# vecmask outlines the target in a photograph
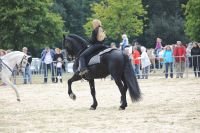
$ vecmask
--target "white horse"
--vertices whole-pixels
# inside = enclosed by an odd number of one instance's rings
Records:
[[[28,57],[25,53],[18,51],[14,51],[5,55],[0,58],[0,77],[2,81],[2,82],[6,83],[6,84],[11,86],[14,90],[16,94],[17,100],[18,101],[20,101],[20,97],[18,92],[17,89],[17,88],[10,80],[14,67],[17,66],[17,68],[21,69],[22,71],[22,68],[25,68],[28,62],[29,55]]]

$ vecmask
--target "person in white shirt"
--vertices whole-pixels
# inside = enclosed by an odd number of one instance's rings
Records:
[[[51,74],[52,82],[55,82],[54,73],[53,61],[55,53],[54,50],[53,50],[48,47],[47,47],[42,51],[41,55],[41,59],[43,64],[44,72],[44,83],[47,83],[48,75],[48,69],[52,70],[51,71]]]
[[[140,59],[141,59],[142,73],[142,78],[148,79],[149,71],[149,70],[151,63],[146,51],[146,48],[142,46],[141,49],[142,54],[141,55],[141,56],[137,58]]]

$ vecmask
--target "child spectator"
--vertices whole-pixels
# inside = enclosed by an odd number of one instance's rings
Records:
[[[162,42],[161,44],[162,40],[159,38],[157,38],[156,41],[156,48],[155,46],[156,57],[158,57],[159,53],[162,49]]]
[[[122,41],[120,44],[121,46],[121,50],[124,51],[125,49],[129,44],[128,38],[126,34],[123,34],[122,37],[123,40]]]
[[[133,57],[134,70],[135,74],[138,79],[140,79],[140,71],[139,73],[140,69],[140,60],[137,58],[140,57],[140,52],[138,51],[136,46],[134,46],[133,48],[132,59]]]
[[[58,48],[55,49],[56,54],[54,56],[54,60],[56,64],[57,75],[55,83],[56,82],[57,83],[60,78],[60,80],[61,84],[62,82],[62,66],[64,58],[63,59],[63,54],[62,54],[60,49]]]

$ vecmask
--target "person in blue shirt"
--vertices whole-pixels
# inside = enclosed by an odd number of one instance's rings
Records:
[[[173,78],[173,52],[170,46],[168,45],[167,45],[164,52],[163,57],[165,65],[165,77],[168,78],[168,70],[170,67],[170,77]]]
[[[123,40],[122,41],[120,44],[121,44],[121,50],[124,51],[125,49],[129,44],[129,42],[126,34],[123,34],[122,37]]]
[[[48,47],[47,47],[42,51],[41,56],[41,60],[43,64],[44,72],[44,83],[47,83],[48,73],[48,69],[52,70],[51,71],[51,74],[52,82],[56,81],[55,80],[54,75],[53,60],[55,55],[55,51],[51,49]]]

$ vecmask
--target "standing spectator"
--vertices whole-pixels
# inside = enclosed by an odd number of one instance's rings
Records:
[[[55,79],[54,76],[53,61],[55,53],[54,50],[53,50],[48,47],[47,47],[42,51],[41,55],[41,59],[43,64],[44,76],[44,83],[47,83],[48,75],[48,70],[49,68],[51,72],[51,76],[52,82],[53,83]]]
[[[23,47],[22,51],[29,56],[31,57],[28,58],[28,62],[23,73],[24,83],[25,84],[30,83],[31,84],[32,83],[31,76],[31,72],[30,65],[32,61],[32,58],[30,52],[28,52],[28,48],[27,47]]]
[[[127,48],[124,49],[124,53],[127,55],[128,55],[130,62],[132,59],[132,54],[131,56],[132,52],[132,47],[125,47]],[[130,48],[131,48],[131,52],[130,49]]]
[[[138,79],[140,79],[140,71],[139,73],[140,69],[140,60],[137,58],[140,57],[140,52],[138,51],[136,46],[134,46],[133,48],[132,59],[133,57],[134,70],[135,74]]]
[[[176,78],[180,78],[179,77],[183,78],[183,76],[185,69],[186,52],[186,48],[182,45],[181,41],[177,41],[177,45],[174,50],[173,54],[175,58],[176,75]]]
[[[122,37],[123,40],[122,41],[120,44],[121,46],[121,50],[124,51],[126,46],[130,45],[129,44],[128,38],[126,34],[123,34]]]
[[[157,60],[158,58],[158,68],[161,69],[162,69],[163,65],[164,61],[163,63],[164,60],[163,59],[164,49],[162,48],[159,53],[158,56]]]
[[[56,64],[56,68],[57,72],[56,70],[57,74],[56,81],[55,80],[56,84],[60,78],[60,82],[62,83],[62,66],[64,58],[63,59],[63,54],[62,54],[60,49],[58,48],[55,49],[56,54],[54,56],[54,60]]]
[[[148,79],[150,64],[151,66],[150,60],[147,54],[146,49],[146,48],[142,46],[141,49],[141,53],[142,51],[141,57],[136,58],[139,59],[141,59],[142,71],[142,78],[145,79],[143,78]]]
[[[163,57],[165,65],[165,77],[168,78],[168,70],[170,67],[170,77],[173,78],[173,53],[171,48],[168,44],[168,46],[166,46],[166,48],[164,52]]]
[[[160,56],[159,55],[159,53],[162,49],[162,43],[160,42],[162,42],[161,38],[157,38],[156,41],[156,45],[155,49],[156,57]]]
[[[200,77],[200,47],[199,47],[197,42],[195,42],[194,41],[193,46],[191,50],[192,60],[193,68],[195,76],[196,78],[197,76]]]
[[[187,46],[186,51],[186,55],[187,59],[186,57],[187,61],[187,66],[189,66],[191,68],[192,67],[192,63],[191,50],[193,46],[192,47],[192,43],[188,43]]]
[[[113,41],[110,45],[111,48],[116,48],[116,45]]]

